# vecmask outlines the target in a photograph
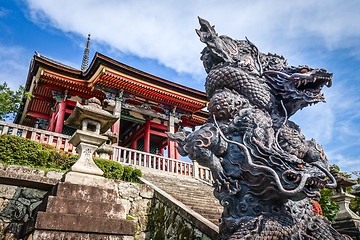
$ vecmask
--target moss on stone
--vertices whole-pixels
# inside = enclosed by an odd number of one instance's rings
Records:
[[[126,216],[126,220],[136,220],[134,218],[128,215]]]
[[[155,223],[160,223],[162,225],[164,224],[165,216],[165,208],[163,205],[161,208],[157,210],[154,216],[154,219]]]

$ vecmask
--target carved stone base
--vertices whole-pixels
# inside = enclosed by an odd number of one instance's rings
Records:
[[[75,172],[88,174],[92,175],[101,176],[103,175],[103,171],[95,164],[92,157],[94,152],[97,148],[98,146],[90,144],[84,143],[78,143],[80,144],[76,146],[78,151],[79,151],[79,157],[77,161],[69,170],[69,172]]]

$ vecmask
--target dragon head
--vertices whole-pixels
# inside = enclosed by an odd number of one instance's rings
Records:
[[[325,102],[324,94],[320,92],[324,86],[331,87],[332,83],[332,73],[328,73],[326,69],[313,68],[303,65],[305,66],[292,67],[284,66],[279,69],[269,66],[263,73],[267,80],[268,85],[272,88],[274,94],[277,99],[282,100],[289,117],[299,110],[309,105],[315,104],[319,102]],[[278,58],[278,56],[273,56],[273,58]]]

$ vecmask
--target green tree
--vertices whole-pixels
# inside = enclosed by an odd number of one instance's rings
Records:
[[[322,209],[323,215],[328,218],[329,221],[333,221],[334,217],[335,217],[339,210],[339,206],[333,201],[328,199],[332,194],[332,190],[330,189],[325,188],[320,190],[321,196],[319,203]],[[345,172],[340,172],[340,168],[335,164],[333,164],[332,167],[338,170],[339,170],[339,174],[350,179],[351,179],[353,175],[358,179],[354,180],[359,184],[360,184],[360,171],[352,172],[352,174],[349,174]],[[360,197],[356,197],[356,198],[351,200],[350,207],[350,209],[354,212],[359,215],[360,213]],[[347,192],[349,193],[356,189],[356,184],[355,186],[347,187]]]
[[[349,206],[351,210],[355,213],[360,216],[360,197],[357,196],[356,198],[351,200],[351,202]],[[355,190],[358,186],[359,188],[360,180],[360,171],[354,171],[353,173],[352,171],[352,175],[356,177],[356,180],[358,184],[355,186],[354,186],[352,190]]]
[[[333,221],[334,217],[335,217],[339,210],[339,206],[333,201],[329,199],[328,199],[331,195],[332,197],[332,190],[330,189],[325,188],[320,190],[321,196],[321,198],[319,202],[318,202],[320,205],[322,210],[323,216],[327,217],[329,221]]]
[[[24,87],[20,85],[18,90],[14,91],[13,91],[8,87],[6,82],[2,83],[4,84],[0,84],[0,120],[6,120],[4,119],[14,118],[17,113],[19,113],[20,106],[23,104],[23,98],[30,100],[32,96],[33,95],[29,92],[25,92],[25,88]]]

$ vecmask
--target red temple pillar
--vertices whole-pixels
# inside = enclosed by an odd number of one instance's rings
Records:
[[[64,120],[66,107],[66,103],[64,98],[61,98],[61,102],[59,104],[59,108],[58,110],[56,123],[55,130],[56,133],[62,133],[63,124]]]
[[[150,120],[148,119],[146,119],[144,133],[144,152],[150,153],[148,152],[150,152]]]
[[[134,150],[137,150],[137,140],[133,140],[131,148]]]
[[[54,132],[55,130],[55,117],[56,113],[54,112],[52,112],[51,117],[51,119],[49,125],[49,131]]]

